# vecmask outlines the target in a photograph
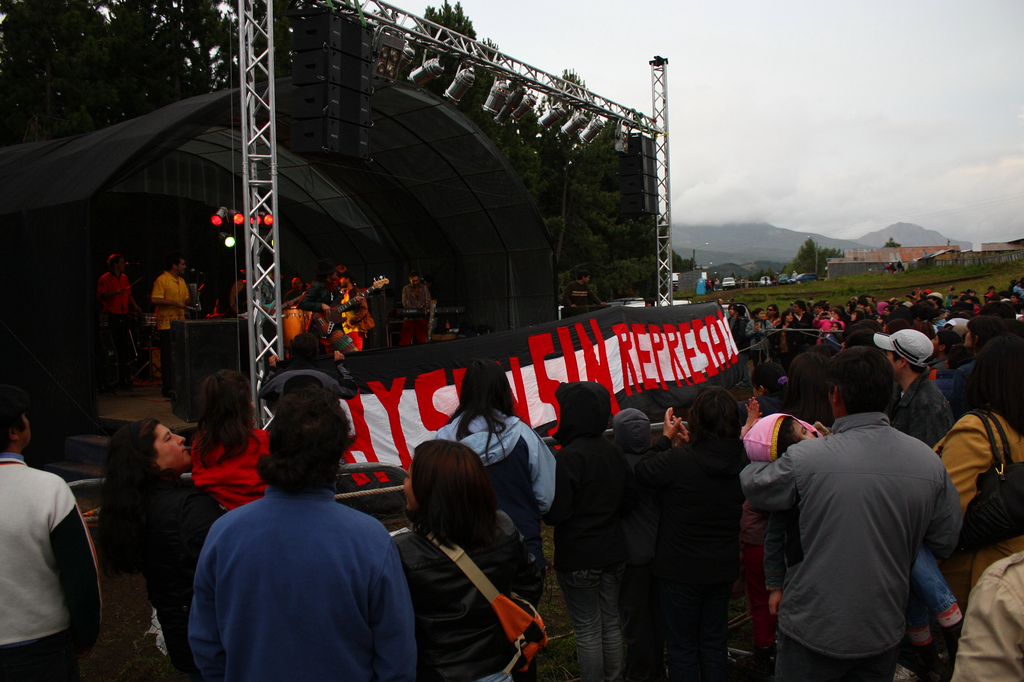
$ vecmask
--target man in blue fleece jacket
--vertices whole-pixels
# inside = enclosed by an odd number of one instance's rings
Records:
[[[259,461],[259,474],[269,484],[264,498],[234,510],[217,521],[210,530],[197,567],[193,603],[189,623],[189,641],[204,681],[329,680],[414,682],[416,670],[416,647],[412,606],[399,555],[387,531],[377,520],[335,502],[333,485],[340,456],[351,444],[348,422],[336,396],[323,389],[308,389],[281,398],[270,430],[270,457]]]

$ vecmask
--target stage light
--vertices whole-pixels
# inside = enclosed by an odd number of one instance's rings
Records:
[[[422,87],[430,81],[442,75],[443,71],[443,67],[438,58],[432,58],[427,60],[419,67],[413,70],[409,76],[409,80],[413,81],[416,86]]]
[[[244,217],[242,213],[236,211],[232,217],[233,223],[236,225],[242,225],[244,222]]]
[[[444,95],[458,103],[475,81],[475,76],[471,68],[465,68],[457,73]]]
[[[236,245],[236,240],[234,236],[225,232],[220,232],[219,236],[223,241],[225,247],[232,248]]]
[[[630,132],[630,127],[620,120],[617,125],[615,135],[615,151],[622,154],[628,153]]]
[[[576,135],[587,123],[587,117],[581,112],[577,112],[561,129],[562,133],[570,137]]]
[[[495,80],[485,101],[482,105],[483,110],[493,114],[498,114],[511,93],[508,85],[505,81]]]
[[[495,122],[502,125],[506,123],[509,118],[518,107],[523,100],[526,94],[525,88],[520,87],[516,87],[512,84],[510,84],[511,93],[506,100],[504,105],[494,118]]]
[[[264,225],[269,226],[273,225],[274,219],[272,214],[267,213],[262,215],[262,221]]]
[[[229,211],[224,207],[220,207],[210,218],[211,223],[215,226],[219,226],[223,225],[227,222]]]
[[[512,110],[509,106],[505,106],[493,118],[494,122],[500,125],[504,125],[510,117]]]
[[[541,126],[546,129],[550,129],[562,120],[566,116],[566,111],[561,107],[556,105],[551,108],[545,113],[540,122]]]
[[[589,143],[593,141],[603,129],[605,122],[602,118],[595,116],[580,135],[580,138],[583,143]]]
[[[520,120],[533,108],[536,103],[536,99],[530,94],[524,94],[524,96],[516,108],[511,114],[512,119],[516,121]]]
[[[405,52],[407,41],[401,37],[382,30],[379,34],[377,46],[377,57],[374,75],[379,78],[390,81],[396,80],[403,61],[406,57]]]

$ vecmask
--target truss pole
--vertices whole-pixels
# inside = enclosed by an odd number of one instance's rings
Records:
[[[249,372],[257,427],[268,425],[274,414],[259,399],[258,394],[263,378],[264,361],[272,354],[283,356],[281,312],[281,292],[278,286],[279,239],[278,222],[276,106],[275,99],[272,0],[238,0],[243,192],[243,205],[246,257],[247,326],[249,353]],[[263,216],[268,214],[274,218],[269,226],[264,223]]]
[[[672,305],[673,293],[673,253],[671,241],[671,203],[669,149],[668,82],[668,59],[657,56],[650,62],[652,74],[652,106],[654,129],[660,129],[660,134],[655,135],[656,154],[658,178],[658,197],[659,211],[656,217],[657,240],[658,288],[658,306]]]

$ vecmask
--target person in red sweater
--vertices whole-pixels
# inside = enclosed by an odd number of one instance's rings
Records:
[[[269,454],[269,440],[267,431],[253,428],[254,418],[249,379],[237,371],[221,370],[207,377],[202,384],[202,407],[192,448],[192,478],[196,487],[209,493],[229,511],[250,502],[263,497],[266,484],[257,473],[257,463],[260,458]]]

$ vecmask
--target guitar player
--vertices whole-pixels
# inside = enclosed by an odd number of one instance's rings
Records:
[[[370,313],[365,299],[357,297],[357,290],[354,283],[348,273],[345,265],[341,264],[336,267],[338,275],[338,283],[342,293],[342,302],[354,301],[354,307],[344,314],[343,330],[352,340],[357,350],[363,350],[366,333],[375,326],[375,321]]]
[[[357,350],[353,340],[344,331],[340,324],[325,335],[315,326],[317,318],[329,316],[333,307],[342,301],[343,294],[339,281],[339,274],[333,262],[327,258],[317,262],[314,279],[307,290],[305,296],[298,302],[297,307],[314,313],[307,331],[317,335],[330,350],[345,353]]]

